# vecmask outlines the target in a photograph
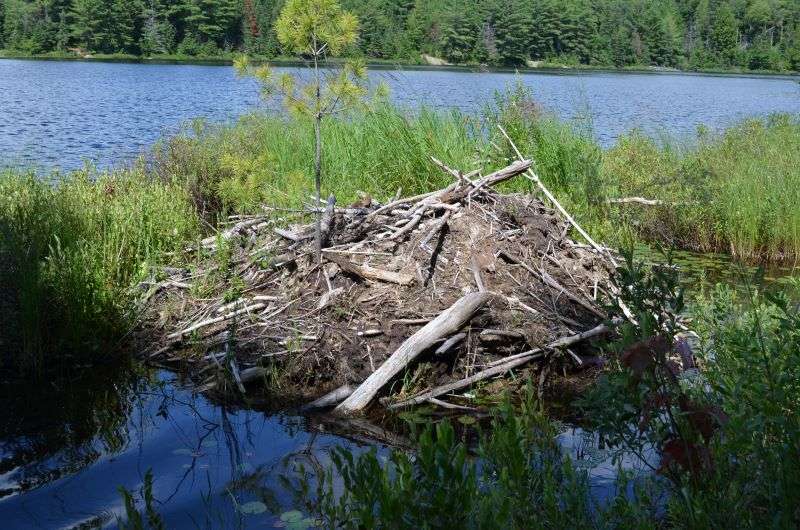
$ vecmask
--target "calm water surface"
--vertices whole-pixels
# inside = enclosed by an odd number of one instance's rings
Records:
[[[258,91],[253,81],[238,79],[231,67],[185,65],[153,65],[81,62],[0,60],[0,165],[76,168],[88,160],[102,166],[125,162],[148,148],[160,137],[174,131],[182,123],[195,118],[228,121],[259,106]],[[584,127],[590,126],[598,139],[607,146],[624,133],[638,127],[652,134],[691,135],[700,123],[718,129],[750,116],[761,116],[777,112],[800,113],[800,83],[790,78],[664,74],[574,73],[475,73],[460,71],[373,70],[370,77],[388,82],[395,102],[413,108],[422,104],[438,108],[457,108],[469,113],[478,111],[518,77],[547,108],[567,120],[576,120]]]

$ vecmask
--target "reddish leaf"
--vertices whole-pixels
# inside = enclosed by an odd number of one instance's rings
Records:
[[[728,417],[720,407],[709,405],[700,406],[682,398],[680,405],[682,410],[686,415],[689,422],[694,429],[702,436],[706,443],[709,442],[716,431],[727,423]]]
[[[711,465],[711,456],[709,451],[705,446],[689,443],[679,439],[671,439],[666,442],[662,448],[662,458],[659,473],[667,471],[671,466],[676,465],[687,471],[695,474],[704,469],[710,469]]]
[[[664,337],[654,337],[634,344],[622,353],[621,358],[622,364],[631,370],[636,378],[641,378],[644,372],[650,368],[655,363],[657,355],[662,355],[670,350],[671,344]]]

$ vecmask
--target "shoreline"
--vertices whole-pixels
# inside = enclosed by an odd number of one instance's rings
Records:
[[[565,75],[594,74],[685,75],[733,77],[749,77],[800,80],[800,72],[791,71],[787,72],[714,68],[710,69],[684,70],[674,68],[638,66],[623,67],[584,65],[569,65],[548,64],[538,67],[487,66],[476,64],[456,64],[436,65],[399,61],[369,59],[366,64],[370,69],[387,70],[446,71],[476,73],[558,74]],[[200,57],[166,56],[145,57],[122,55],[101,55],[86,57],[67,55],[29,55],[0,50],[0,60],[87,62],[158,65],[232,66],[233,58],[224,56],[216,57]],[[268,63],[281,67],[305,66],[306,62],[285,58],[269,58],[256,56],[254,60],[258,63]]]

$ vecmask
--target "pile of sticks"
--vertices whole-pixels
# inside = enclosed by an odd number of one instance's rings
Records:
[[[575,348],[611,331],[615,324],[600,306],[599,299],[613,297],[614,258],[582,230],[531,171],[532,161],[521,159],[483,177],[477,172],[464,174],[432,159],[453,180],[449,187],[405,199],[398,195],[381,205],[368,196],[342,209],[332,196],[309,213],[321,216],[322,255],[316,256],[315,223],[288,225],[281,223],[275,210],[258,216],[232,218],[228,228],[191,250],[203,265],[194,269],[169,269],[167,279],[147,285],[147,315],[139,332],[159,344],[148,353],[149,359],[186,366],[203,390],[220,390],[230,385],[243,394],[248,384],[270,375],[272,384],[315,399],[307,408],[334,407],[337,414],[352,415],[366,409],[381,394],[394,393],[380,401],[392,409],[427,403],[457,408],[441,398],[537,361],[563,354],[579,368],[590,357],[576,353]],[[553,209],[530,194],[500,194],[494,187],[523,174],[549,199]],[[589,245],[576,243],[567,237],[571,228],[582,234]],[[220,265],[221,245],[231,257]],[[238,292],[231,296],[231,284],[239,284]]]

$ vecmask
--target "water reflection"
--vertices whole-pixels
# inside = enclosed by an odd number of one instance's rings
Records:
[[[136,395],[143,383],[142,377],[125,362],[100,365],[75,377],[66,377],[37,382],[14,380],[8,373],[0,382],[0,395],[3,405],[0,409],[0,499],[33,490],[72,474],[94,463],[105,454],[117,452],[127,446],[129,433],[126,419],[131,415],[134,404],[132,397]]]
[[[289,510],[310,510],[311,498],[302,490],[301,471],[306,470],[311,478],[329,465],[329,448],[344,445],[357,449],[360,443],[328,433],[331,427],[325,420],[267,414],[258,410],[217,406],[183,387],[170,373],[117,369],[105,374],[96,373],[97,380],[80,380],[38,404],[41,394],[16,399],[4,414],[1,440],[2,456],[0,515],[4,529],[97,527],[113,524],[124,511],[118,486],[137,493],[148,469],[153,471],[156,509],[164,518],[167,528],[248,528],[270,526]],[[243,508],[264,505],[264,513]]]

